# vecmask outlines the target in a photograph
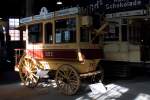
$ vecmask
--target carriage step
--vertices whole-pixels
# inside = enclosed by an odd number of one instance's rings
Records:
[[[89,76],[96,75],[101,73],[101,71],[97,71],[93,72],[90,72],[82,74],[80,74],[80,77],[85,77]]]

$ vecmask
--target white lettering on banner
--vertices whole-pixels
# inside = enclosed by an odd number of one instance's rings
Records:
[[[81,13],[85,14],[90,13],[97,9],[102,8],[100,7],[104,6],[103,0],[96,0],[91,4],[84,6],[86,7],[81,7]],[[104,10],[103,8],[102,10]]]
[[[107,10],[110,9],[124,8],[131,7],[138,6],[142,5],[142,1],[140,0],[129,1],[123,0],[114,0],[114,2],[109,4],[107,4],[105,5]]]

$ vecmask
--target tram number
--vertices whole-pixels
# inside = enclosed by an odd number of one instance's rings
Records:
[[[45,56],[48,57],[52,57],[53,56],[53,52],[45,52]]]

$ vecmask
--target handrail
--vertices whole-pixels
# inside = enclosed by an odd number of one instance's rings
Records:
[[[15,65],[17,65],[18,64],[21,57],[24,53],[24,50],[26,50],[21,48],[17,48],[13,50],[15,50]]]
[[[107,21],[106,23],[105,23],[97,30],[95,30],[96,34],[92,39],[91,41],[92,41],[99,35],[105,32],[103,30],[109,25]]]

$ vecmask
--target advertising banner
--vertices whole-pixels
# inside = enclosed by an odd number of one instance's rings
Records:
[[[95,10],[100,12],[109,13],[121,12],[126,11],[137,10],[141,9],[145,9],[147,4],[149,4],[149,0],[83,0],[87,2],[89,2],[85,5],[84,6],[84,7],[90,10],[95,11]]]
[[[127,11],[134,10],[143,9],[147,6],[145,5],[149,3],[149,0],[103,0],[103,4],[104,8],[107,13],[111,13],[123,11]]]

